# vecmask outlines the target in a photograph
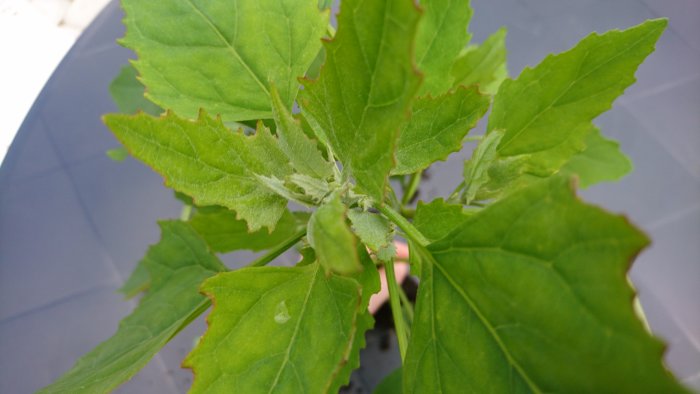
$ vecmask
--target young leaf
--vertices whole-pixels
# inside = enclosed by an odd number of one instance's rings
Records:
[[[304,89],[300,94],[303,113],[314,129],[323,131],[334,152],[343,164],[343,168],[353,175],[359,191],[382,203],[388,175],[394,164],[394,149],[400,124],[407,119],[411,101],[420,83],[420,77],[413,65],[413,44],[419,12],[412,0],[363,1],[355,0],[345,0],[342,4],[338,20],[338,30],[333,40],[325,43],[327,57],[319,78],[315,81],[304,80]]]
[[[442,198],[434,200],[427,204],[421,201],[418,202],[414,219],[413,224],[428,240],[434,241],[442,238],[466,221],[469,215],[465,213],[461,205],[448,204]]]
[[[320,49],[320,40],[325,34],[329,13],[318,9],[316,1],[271,0],[207,1],[199,0],[182,1],[176,0],[146,1],[136,0],[122,0],[126,15],[124,22],[128,31],[120,43],[138,53],[138,60],[134,62],[147,89],[147,96],[162,107],[171,109],[183,117],[195,118],[200,108],[221,116],[224,121],[240,121],[271,117],[270,94],[270,81],[275,83],[286,106],[290,109],[298,90],[297,77],[303,76]]]
[[[116,334],[77,361],[72,369],[55,382],[41,391],[47,393],[85,393],[108,392],[133,376],[178,332],[209,306],[209,301],[196,290],[203,280],[227,268],[209,252],[205,243],[187,223],[180,221],[161,222],[162,237],[159,243],[151,246],[143,262],[152,280],[151,288],[133,313],[122,321]]]
[[[487,387],[494,392],[626,392],[674,393],[684,391],[662,364],[663,344],[649,335],[632,308],[633,291],[626,277],[631,261],[650,241],[623,218],[576,200],[568,179],[554,177],[516,192],[473,215],[447,236],[422,250],[422,274],[411,338],[404,366],[404,385],[406,392],[477,392]]]
[[[491,95],[495,95],[500,85],[508,76],[506,61],[507,52],[505,46],[505,40],[507,32],[506,28],[501,28],[485,40],[481,45],[468,47],[459,57],[456,61],[451,71],[454,78],[454,86],[463,86],[478,85],[480,91],[485,94]]]
[[[192,353],[185,359],[184,365],[193,369],[195,376],[192,393],[211,392],[287,392],[314,393],[337,392],[339,384],[336,379],[348,362],[357,362],[349,359],[355,344],[364,333],[358,331],[358,319],[367,308],[361,301],[364,290],[355,279],[325,273],[320,264],[314,264],[291,268],[272,267],[248,268],[215,276],[203,284],[202,291],[211,298],[215,306],[208,318],[209,326],[206,334]]]
[[[212,251],[223,253],[239,250],[247,250],[258,251],[272,248],[286,241],[296,234],[300,226],[305,226],[307,217],[293,214],[285,210],[275,228],[271,233],[263,229],[250,233],[245,222],[237,219],[235,213],[223,207],[204,207],[198,209],[189,221],[191,225],[206,242]]]
[[[468,205],[473,201],[477,201],[489,199],[496,197],[508,187],[521,186],[516,182],[521,176],[520,183],[525,183],[537,177],[526,178],[523,173],[528,160],[528,156],[518,156],[506,158],[499,158],[497,150],[504,135],[504,130],[493,130],[482,139],[469,160],[465,161],[463,173],[465,181],[465,187],[463,195],[465,201]]]
[[[503,133],[491,160],[481,163],[487,168],[476,171],[489,176],[493,166],[497,173],[517,178],[506,187],[513,189],[529,182],[531,178],[547,177],[557,172],[572,156],[585,149],[585,140],[591,128],[591,121],[611,107],[612,103],[634,80],[634,73],[639,65],[654,49],[654,45],[667,25],[667,20],[657,18],[623,31],[614,30],[602,35],[592,34],[568,51],[554,56],[549,56],[534,69],[525,69],[516,80],[505,80],[495,97],[487,132],[491,133],[499,131]],[[469,189],[477,190],[483,187],[499,193],[499,188],[489,184],[488,177],[465,179]]]
[[[396,153],[397,166],[392,170],[392,174],[409,174],[424,169],[437,160],[445,160],[449,154],[460,150],[465,136],[476,124],[486,112],[490,103],[488,97],[480,94],[476,88],[457,88],[456,90],[435,98],[429,96],[418,99],[414,104],[411,118],[402,128],[399,136]]]
[[[347,215],[350,220],[354,232],[367,247],[374,252],[378,252],[388,247],[392,246],[394,231],[393,225],[385,218],[378,214],[356,208],[348,210]]]
[[[416,63],[424,75],[424,80],[419,92],[421,96],[428,94],[435,96],[447,92],[452,86],[452,78],[450,70],[461,50],[468,44],[471,37],[467,29],[473,12],[469,0],[454,1],[448,0],[424,0],[419,3],[424,10],[420,21],[416,41]]]
[[[120,112],[131,114],[135,113],[140,110],[152,115],[157,115],[163,112],[161,108],[144,97],[145,87],[138,81],[136,69],[131,65],[123,66],[116,78],[112,81],[109,87],[110,93]]]
[[[333,175],[333,164],[324,159],[317,147],[317,143],[306,136],[302,129],[298,120],[294,119],[280,97],[274,84],[271,88],[272,106],[274,119],[277,126],[276,132],[281,150],[288,156],[293,167],[300,173],[321,179],[326,179]]]
[[[250,231],[256,231],[264,226],[272,230],[286,209],[287,201],[261,184],[256,175],[284,177],[292,171],[287,158],[277,145],[277,140],[261,125],[252,137],[227,129],[219,119],[212,119],[203,112],[196,121],[185,120],[169,113],[159,119],[142,114],[133,116],[117,115],[107,115],[104,119],[107,125],[130,151],[133,156],[143,161],[164,176],[167,185],[194,198],[197,205],[222,205],[237,212],[239,218],[247,222]]]
[[[576,154],[562,167],[561,172],[565,174],[574,174],[578,175],[581,187],[587,187],[593,184],[605,181],[612,181],[620,179],[631,171],[633,167],[629,158],[619,150],[619,144],[615,141],[604,138],[601,134],[599,129],[593,127],[585,139],[586,149]]]
[[[357,240],[346,222],[346,206],[342,203],[339,193],[335,193],[326,203],[322,205],[312,214],[308,224],[308,240],[315,251],[319,262],[326,271],[347,274],[355,273],[363,270],[356,250]]]

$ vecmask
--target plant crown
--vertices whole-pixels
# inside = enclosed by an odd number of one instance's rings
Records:
[[[634,292],[626,277],[631,261],[650,241],[624,218],[577,200],[573,188],[618,179],[631,170],[630,160],[593,123],[634,80],[636,68],[653,50],[668,21],[650,20],[631,28],[590,35],[565,52],[551,56],[512,79],[507,77],[504,28],[478,45],[469,42],[468,24],[473,14],[468,1],[414,0],[343,0],[336,30],[329,25],[330,9],[314,0],[122,0],[127,32],[121,43],[139,56],[112,84],[111,91],[124,114],[105,115],[104,121],[125,148],[109,152],[117,160],[130,155],[152,167],[186,205],[182,219],[160,221],[162,236],[149,250],[121,291],[130,297],[146,291],[133,313],[122,321],[115,335],[84,356],[44,392],[106,392],[134,376],[174,335],[213,305],[207,331],[183,363],[196,374],[191,392],[337,392],[359,364],[359,352],[374,321],[367,308],[370,296],[379,291],[378,265],[387,271],[392,309],[403,365],[379,388],[379,392],[640,392],[669,393],[686,391],[662,365],[663,343],[651,336],[632,308]],[[411,206],[424,170],[474,140],[478,142],[452,195]],[[394,239],[398,234],[409,242],[411,271],[421,280],[414,310],[394,284]],[[243,269],[229,270],[216,255],[239,250],[265,251]],[[294,267],[266,266],[294,246],[303,257]],[[488,124],[484,136],[466,137],[489,109]]]

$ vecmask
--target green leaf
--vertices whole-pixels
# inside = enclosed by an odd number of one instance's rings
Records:
[[[320,264],[314,264],[292,268],[272,267],[247,268],[215,276],[203,284],[202,291],[211,298],[215,306],[208,318],[209,329],[193,352],[186,358],[184,365],[192,368],[196,376],[192,389],[192,393],[211,392],[286,392],[315,393],[336,392],[341,384],[336,380],[346,364],[356,362],[350,359],[355,343],[365,334],[359,331],[358,319],[365,314],[366,306],[360,303],[364,290],[355,279],[325,273]]]
[[[349,381],[351,373],[360,366],[360,350],[365,347],[365,332],[374,327],[374,319],[368,309],[369,302],[372,295],[379,292],[381,288],[381,284],[379,274],[374,262],[370,257],[365,246],[358,243],[357,248],[357,253],[363,268],[360,273],[353,275],[353,278],[358,281],[362,289],[362,294],[360,302],[360,312],[357,318],[357,329],[353,342],[353,346],[347,357],[347,361],[341,368],[335,378],[333,383],[327,393],[336,393],[340,387],[346,385]]]
[[[371,250],[375,252],[379,252],[387,248],[393,249],[394,226],[388,220],[381,215],[360,209],[356,208],[348,210],[347,215],[351,222],[351,226],[355,233],[366,246]]]
[[[403,394],[402,379],[402,368],[399,367],[383,379],[377,386],[374,390],[373,394]]]
[[[362,268],[356,248],[357,241],[346,221],[346,213],[347,209],[341,200],[339,194],[335,193],[326,203],[322,205],[312,214],[308,224],[308,230],[307,234],[309,242],[314,249],[321,265],[329,272],[335,272],[345,274],[357,273]]]
[[[261,184],[257,176],[274,176],[282,178],[292,172],[287,158],[279,148],[276,140],[267,129],[260,125],[254,136],[245,136],[242,131],[235,132],[227,129],[219,119],[212,119],[203,112],[196,121],[185,120],[169,112],[159,119],[142,114],[133,116],[117,115],[107,115],[104,119],[106,124],[129,150],[132,155],[152,167],[164,177],[167,185],[194,198],[196,205],[220,205],[236,211],[238,218],[246,221],[250,231],[256,231],[264,226],[272,230],[286,209],[287,201]]]
[[[473,12],[469,0],[454,1],[450,0],[424,0],[419,3],[424,10],[419,25],[418,33],[416,37],[416,63],[424,75],[424,81],[420,89],[420,95],[430,94],[434,96],[447,92],[452,86],[452,77],[450,71],[461,50],[468,44],[471,37],[467,30]]]
[[[400,125],[407,118],[412,99],[420,83],[420,77],[413,65],[413,44],[419,12],[412,0],[363,1],[345,0],[338,18],[338,30],[333,40],[324,43],[326,50],[326,62],[317,81],[306,80],[300,97],[304,116],[317,134],[323,133],[343,165],[343,169],[353,175],[359,191],[368,195],[378,202],[382,203],[389,172],[394,165],[394,150]]]
[[[138,81],[136,69],[131,65],[126,65],[121,68],[120,72],[114,80],[110,83],[109,90],[112,98],[121,112],[129,114],[133,114],[140,110],[153,115],[157,115],[163,112],[161,108],[144,97],[145,87]]]
[[[520,187],[538,178],[548,177],[555,173],[576,154],[585,149],[585,143],[593,119],[610,108],[614,100],[635,80],[634,73],[638,66],[654,49],[654,45],[667,25],[667,19],[656,19],[623,31],[613,30],[602,35],[592,34],[568,51],[557,55],[550,55],[534,69],[526,68],[516,80],[506,80],[501,86],[494,100],[487,133],[499,132],[503,133],[491,159],[482,163],[488,167],[477,171],[483,174],[494,172],[499,174],[495,181],[501,185],[489,184],[489,177],[465,179],[469,189],[476,190],[486,188],[493,197],[505,190]],[[512,182],[503,183],[503,178],[514,177]],[[494,143],[484,139],[483,143]]]
[[[649,335],[631,307],[634,294],[626,275],[632,260],[650,241],[623,217],[614,215],[576,200],[568,179],[554,177],[516,192],[469,217],[466,222],[447,236],[422,250],[422,272],[411,339],[404,367],[405,392],[481,392],[486,386],[490,392],[562,392],[671,393],[684,391],[661,363],[664,345]]]
[[[195,118],[201,107],[210,113],[221,115],[224,121],[239,121],[271,117],[270,94],[270,82],[274,82],[285,105],[290,109],[298,90],[297,77],[303,76],[320,50],[320,41],[326,30],[329,13],[318,9],[316,1],[268,0],[211,1],[197,0],[167,0],[157,1],[123,0],[122,5],[126,14],[124,21],[127,32],[121,43],[139,54],[134,64],[147,88],[147,97],[162,107],[171,109],[183,117]]]
[[[318,150],[316,142],[308,138],[302,129],[300,122],[293,118],[288,109],[282,101],[274,85],[271,90],[273,115],[277,127],[276,131],[281,149],[289,158],[292,166],[300,173],[321,179],[326,179],[333,175],[333,164],[324,159],[320,151]]]
[[[490,103],[488,97],[480,94],[476,88],[460,88],[435,98],[428,96],[416,100],[410,120],[403,126],[399,135],[396,154],[397,166],[393,169],[392,174],[409,174],[424,169],[437,160],[446,160],[448,155],[461,149],[464,138],[488,109]]]
[[[594,127],[588,134],[585,141],[586,147],[584,150],[576,154],[562,167],[561,172],[565,174],[574,174],[578,175],[581,186],[585,188],[593,184],[605,181],[616,181],[632,171],[633,167],[629,158],[620,151],[619,144],[615,141],[604,138],[600,133],[600,130]]]
[[[421,201],[418,202],[413,222],[413,224],[429,241],[434,241],[442,238],[466,221],[469,215],[465,213],[461,205],[449,204],[441,198],[434,200],[427,204]]]
[[[147,267],[142,259],[136,266],[126,281],[118,291],[124,294],[125,298],[128,299],[132,298],[149,288],[151,284],[151,278]]]
[[[285,209],[273,232],[269,232],[263,229],[250,233],[245,222],[237,219],[235,213],[223,207],[204,207],[197,210],[190,220],[191,225],[206,242],[212,251],[223,253],[239,250],[246,250],[259,251],[272,248],[288,240],[297,233],[300,227],[305,225],[307,217],[294,215]]]
[[[178,332],[209,306],[209,300],[198,293],[197,289],[203,280],[227,268],[208,250],[206,244],[187,223],[180,221],[160,222],[162,233],[160,242],[150,247],[143,262],[152,280],[151,288],[131,315],[123,319],[116,334],[77,361],[72,369],[55,382],[39,392],[48,393],[85,393],[108,392],[133,376]]]
[[[463,86],[478,85],[480,91],[489,95],[495,95],[502,82],[507,78],[508,74],[506,61],[507,53],[505,45],[505,41],[507,32],[506,28],[501,28],[489,37],[480,45],[469,46],[459,57],[456,61],[451,71],[454,78],[454,86]]]

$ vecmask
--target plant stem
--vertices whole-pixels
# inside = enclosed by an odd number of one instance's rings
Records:
[[[398,286],[396,279],[393,258],[384,263],[389,292],[390,304],[398,341],[401,358],[403,361],[405,358],[408,339],[401,303]]]
[[[420,183],[421,179],[422,171],[418,171],[413,173],[407,188],[404,193],[402,199],[401,206],[404,207],[410,203],[416,192]]]
[[[246,266],[248,267],[259,267],[267,265],[269,263],[296,244],[302,237],[306,235],[306,227],[297,233],[293,236],[283,243],[279,245],[251,263]]]
[[[394,210],[386,204],[383,205],[376,208],[381,212],[402,230],[408,238],[417,244],[424,247],[429,244],[429,240],[419,231],[406,219],[400,214]]]
[[[412,304],[407,295],[401,286],[398,286],[399,294],[401,301],[403,309],[407,322],[407,326],[411,327],[414,317],[414,312]]]
[[[466,185],[465,181],[462,181],[447,199],[448,202],[453,201],[458,198],[459,194],[466,186]]]
[[[192,206],[187,204],[188,205],[184,205],[181,211],[180,220],[183,221],[187,221],[190,219],[192,211]]]

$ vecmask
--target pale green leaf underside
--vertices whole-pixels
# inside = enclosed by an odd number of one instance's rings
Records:
[[[420,77],[413,65],[413,44],[419,12],[412,0],[363,1],[347,0],[342,3],[338,21],[338,30],[333,40],[324,44],[326,51],[326,61],[317,81],[304,81],[304,89],[300,94],[302,107],[305,116],[314,129],[323,133],[322,140],[328,140],[334,152],[343,164],[343,169],[352,173],[359,190],[382,203],[388,175],[394,164],[394,153],[399,125],[407,119],[411,102],[420,82]]]
[[[633,167],[630,159],[623,153],[619,150],[619,144],[615,141],[604,138],[597,128],[593,128],[587,135],[585,140],[586,148],[582,151],[574,155],[561,169],[561,173],[578,175],[579,183],[581,187],[587,187],[593,184],[605,181],[616,181],[632,171]]]
[[[126,14],[124,21],[128,32],[121,42],[137,53],[138,59],[134,64],[147,88],[147,96],[162,107],[174,110],[178,115],[195,118],[200,108],[221,116],[226,121],[240,121],[271,117],[270,94],[270,81],[275,83],[285,104],[290,108],[298,91],[297,77],[302,77],[319,52],[328,21],[328,12],[319,11],[316,0],[238,0],[234,1],[166,0],[155,1],[123,0],[122,5]]]
[[[309,242],[315,251],[319,261],[326,271],[347,274],[359,272],[362,268],[356,248],[357,244],[357,239],[346,222],[346,213],[347,209],[340,199],[340,195],[336,193],[313,213],[309,220],[307,233]]]
[[[347,215],[350,220],[352,228],[361,241],[372,251],[377,252],[392,245],[394,233],[393,225],[385,218],[382,215],[356,208],[348,210]]]
[[[142,114],[133,116],[107,115],[104,121],[131,154],[147,164],[164,177],[167,185],[194,198],[196,205],[220,205],[236,211],[238,217],[248,223],[249,230],[256,231],[265,226],[272,230],[286,209],[287,201],[259,183],[256,175],[283,177],[292,172],[288,159],[279,148],[276,140],[265,127],[260,127],[254,136],[247,136],[239,131],[235,132],[227,129],[219,119],[212,119],[203,112],[196,121],[185,120],[169,113],[159,119]]]
[[[476,88],[457,88],[456,90],[434,98],[430,96],[421,98],[415,101],[410,119],[401,129],[396,150],[396,167],[392,170],[392,174],[409,174],[429,167],[433,162],[446,159],[449,154],[460,150],[465,136],[476,124],[486,112],[490,104],[488,97],[480,94]]]
[[[198,287],[204,279],[226,269],[220,261],[209,252],[205,243],[187,223],[179,221],[160,222],[162,237],[159,243],[151,246],[143,262],[153,280],[150,289],[133,313],[122,321],[116,334],[77,361],[71,370],[41,392],[52,393],[97,393],[108,392],[133,376],[180,330],[209,306],[209,301],[198,292]]]
[[[631,261],[649,240],[624,219],[578,201],[571,190],[568,179],[555,177],[513,194],[473,215],[460,227],[422,252],[422,273],[412,334],[405,363],[404,386],[407,392],[451,392],[536,393],[553,392],[670,393],[683,391],[661,363],[663,345],[648,334],[632,309],[633,290],[629,286],[626,274]]]
[[[215,276],[204,283],[201,290],[212,298],[215,307],[208,317],[209,327],[206,334],[183,363],[194,370],[195,376],[192,393],[213,392],[252,393],[324,393],[339,386],[336,378],[347,362],[357,362],[349,359],[355,342],[365,333],[358,331],[358,318],[369,318],[364,313],[366,306],[361,305],[362,288],[355,279],[333,275],[327,276],[320,264],[316,263],[301,267],[289,268],[273,267],[247,268]]]
[[[288,240],[298,232],[300,227],[306,224],[304,218],[295,216],[286,209],[277,224],[274,231],[270,232],[264,229],[249,233],[247,225],[244,221],[236,219],[236,214],[232,211],[222,207],[204,207],[197,210],[190,220],[191,225],[206,242],[212,251],[224,253],[240,250],[247,250],[258,251],[272,248]]]
[[[469,42],[471,36],[468,32],[468,26],[473,12],[469,0],[423,0],[419,3],[423,10],[416,38],[415,52],[416,56],[416,64],[424,75],[424,80],[419,91],[420,96],[429,94],[435,96],[445,93],[453,86],[453,78],[450,71],[459,53]]]
[[[614,30],[601,35],[595,34],[589,35],[572,49],[557,55],[550,55],[534,68],[526,68],[517,79],[504,81],[495,97],[488,127],[488,134],[496,132],[503,133],[490,159],[478,164],[487,168],[470,170],[485,174],[497,171],[499,179],[492,178],[498,185],[490,184],[489,177],[469,178],[469,170],[465,180],[475,196],[483,186],[493,198],[503,189],[514,189],[528,183],[534,178],[544,178],[554,174],[577,153],[584,150],[593,119],[610,108],[614,100],[630,85],[635,81],[634,74],[640,63],[654,50],[654,46],[667,24],[667,20],[659,19],[649,21],[623,31]]]
[[[468,47],[459,57],[456,61],[451,71],[454,78],[454,86],[463,86],[478,85],[480,91],[486,94],[495,95],[500,85],[508,75],[506,60],[507,53],[505,45],[505,41],[507,30],[502,28],[495,33],[488,37],[482,44]]]
[[[153,115],[157,115],[163,112],[161,108],[144,97],[145,87],[138,81],[136,69],[132,65],[122,66],[120,72],[110,84],[109,88],[110,94],[119,109],[120,112],[132,114],[140,110]]]

